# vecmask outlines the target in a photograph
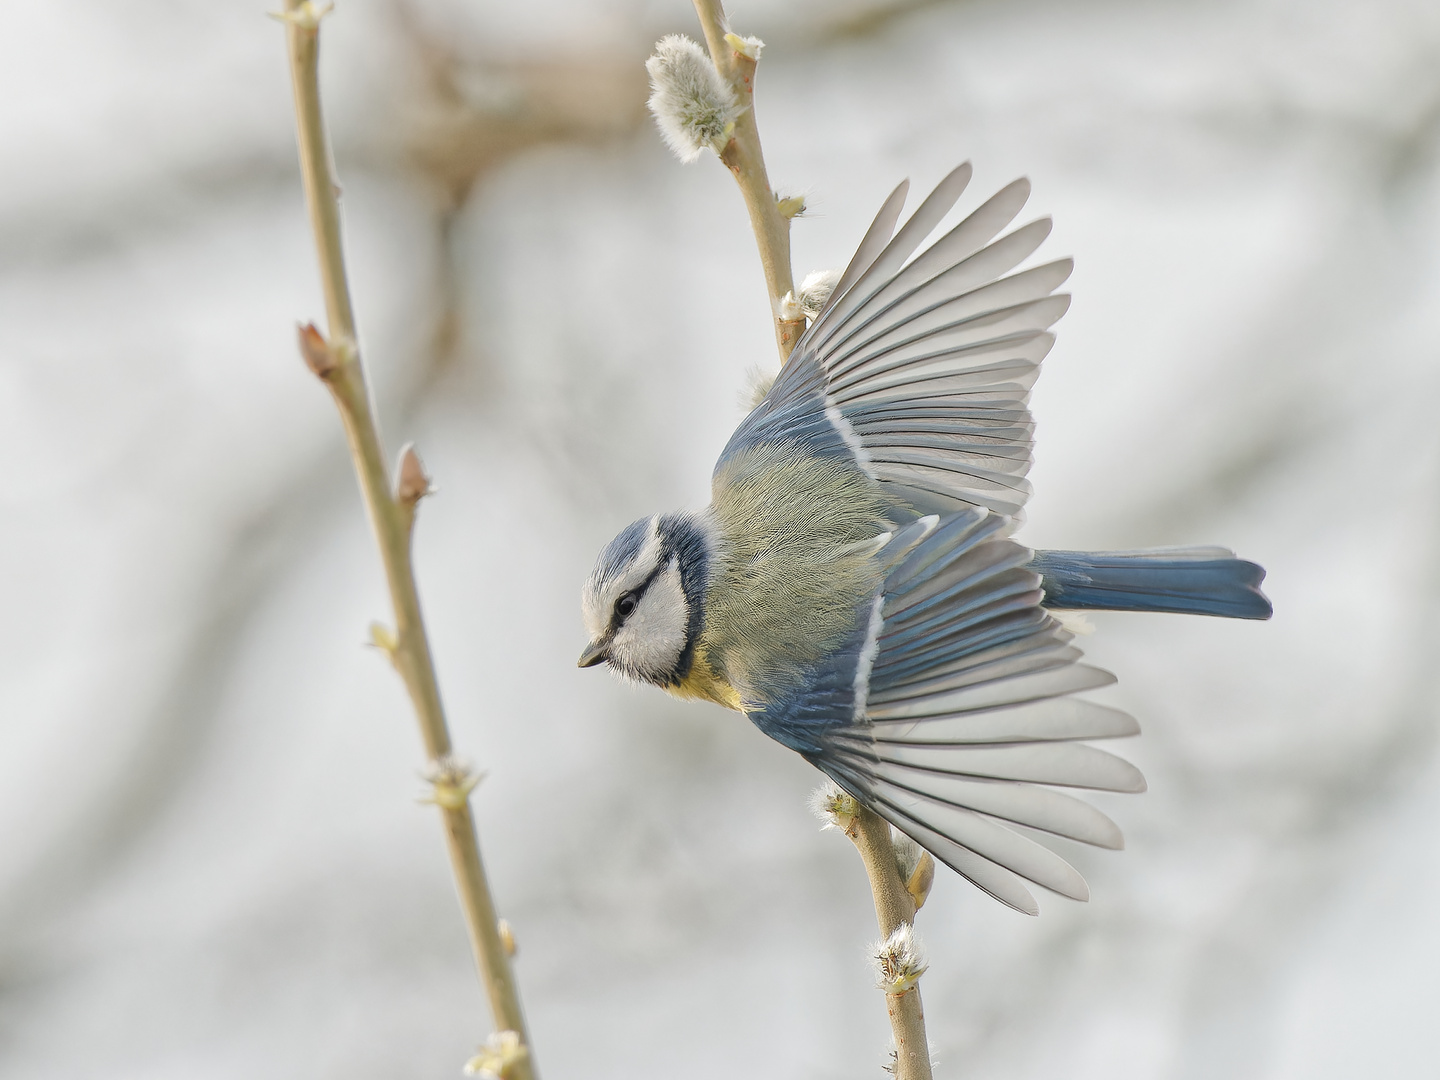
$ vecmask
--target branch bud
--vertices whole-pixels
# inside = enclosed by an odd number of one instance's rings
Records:
[[[420,802],[433,804],[447,810],[461,810],[466,804],[470,794],[483,777],[483,773],[475,772],[469,763],[453,755],[447,755],[429,763],[423,775],[431,785],[431,791],[419,797]]]
[[[777,193],[776,198],[777,208],[781,215],[788,220],[803,215],[807,209],[805,196],[802,194],[782,196]]]
[[[339,368],[339,361],[330,348],[324,337],[312,322],[297,327],[299,349],[304,361],[313,374],[322,379],[328,379]]]
[[[516,956],[518,949],[515,937],[511,926],[505,918],[497,919],[497,931],[506,954],[512,958]]]
[[[878,978],[877,986],[888,994],[898,996],[914,988],[928,967],[915,936],[913,928],[909,923],[902,923],[887,939],[874,947],[873,958]]]
[[[935,876],[935,865],[933,857],[911,838],[893,829],[891,837],[899,874],[918,911],[923,906],[933,885]]]
[[[369,644],[385,652],[393,662],[395,653],[399,645],[398,638],[392,629],[377,621],[373,621],[369,627]]]
[[[752,365],[745,374],[745,385],[739,396],[739,402],[747,413],[759,406],[771,389],[779,372],[766,370],[757,365]]]
[[[806,318],[815,319],[824,309],[840,278],[839,272],[832,270],[810,272],[801,283],[798,295],[799,305]]]
[[[823,823],[822,829],[837,828],[852,836],[856,817],[859,811],[859,805],[856,799],[832,781],[827,779],[810,795],[809,804],[812,811]]]
[[[528,1049],[521,1040],[519,1034],[511,1029],[493,1033],[475,1056],[464,1065],[465,1074],[479,1076],[484,1080],[504,1080],[513,1075],[514,1066],[526,1060],[529,1056]]]
[[[725,34],[724,39],[735,53],[753,62],[758,60],[764,47],[764,41],[753,36],[741,37],[735,33],[731,32]]]
[[[412,509],[420,500],[433,492],[430,480],[412,443],[408,443],[401,449],[398,465],[395,498],[403,506]]]
[[[888,1062],[881,1067],[883,1071],[892,1075],[898,1075],[899,1066],[898,1062],[899,1054],[898,1050],[894,1045],[894,1040],[892,1036]],[[927,1048],[929,1052],[929,1058],[932,1076],[937,1069],[939,1061],[935,1051],[935,1043],[927,1041]]]
[[[333,10],[333,3],[316,4],[311,0],[304,0],[292,9],[279,12],[268,13],[270,17],[304,31],[315,33],[318,28],[320,20]]]
[[[774,306],[775,316],[778,320],[790,322],[801,321],[804,317],[804,309],[792,290],[777,299]]]

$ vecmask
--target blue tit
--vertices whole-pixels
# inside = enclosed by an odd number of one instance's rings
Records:
[[[956,201],[972,174],[968,163],[950,173],[896,233],[906,183],[888,198],[827,302],[760,403],[742,422],[717,460],[708,509],[651,516],[631,524],[604,548],[583,590],[583,615],[590,637],[579,665],[608,664],[623,676],[735,709],[980,889],[1022,912],[1039,913],[1028,882],[1083,901],[1089,893],[1081,874],[1026,829],[1118,850],[1122,833],[1108,817],[1062,788],[1140,793],[1146,782],[1133,764],[1083,741],[1137,734],[1134,718],[1080,695],[1113,682],[1113,675],[1087,664],[1054,609],[1155,610],[1264,620],[1271,615],[1260,567],[1216,546],[1102,553],[1029,550],[1011,538],[1028,495],[1033,426],[1027,398],[1070,297],[1054,292],[1072,272],[1069,258],[1013,273],[1051,231],[1046,218],[1001,235],[1029,197],[1023,178],[1005,187],[917,256],[912,255]]]

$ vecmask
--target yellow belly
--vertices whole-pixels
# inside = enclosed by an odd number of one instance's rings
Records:
[[[736,689],[713,669],[701,651],[697,650],[690,672],[681,682],[668,686],[667,690],[675,696],[684,699],[703,699],[737,711],[743,711],[740,695]]]

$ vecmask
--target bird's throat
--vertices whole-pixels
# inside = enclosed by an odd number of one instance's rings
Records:
[[[736,711],[743,711],[740,693],[712,667],[703,652],[698,648],[688,674],[679,681],[666,686],[667,691],[678,698],[707,700]]]

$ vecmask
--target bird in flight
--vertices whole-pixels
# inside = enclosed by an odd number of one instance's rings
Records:
[[[632,523],[604,548],[582,591],[583,615],[590,638],[579,666],[607,664],[623,676],[743,712],[762,732],[804,757],[846,792],[984,891],[1019,911],[1039,913],[1028,882],[1083,901],[1089,894],[1081,874],[1033,836],[1051,834],[1108,848],[1124,845],[1115,822],[1065,789],[1140,792],[1146,783],[1134,765],[1087,742],[1139,733],[1133,717],[1082,695],[1116,680],[1087,663],[1055,610],[1162,611],[1253,619],[1271,616],[1260,567],[1216,546],[1110,552],[1032,551],[1012,538],[1028,495],[1034,426],[1027,398],[1070,297],[1055,293],[1074,266],[1068,258],[1012,273],[1049,235],[1048,218],[1004,233],[1030,195],[1024,178],[1006,186],[919,254],[914,253],[959,198],[972,176],[968,162],[951,172],[896,233],[907,182],[888,197],[843,275],[766,394],[735,431],[716,463],[708,508],[655,515]]]

